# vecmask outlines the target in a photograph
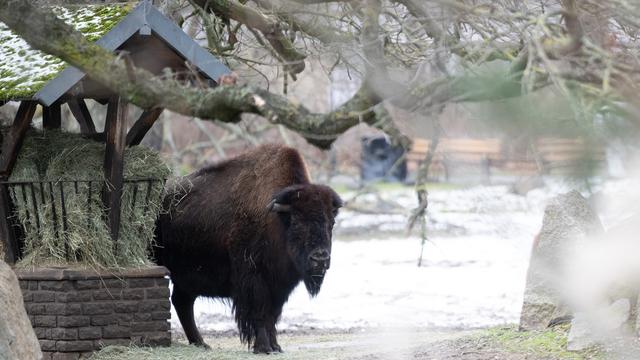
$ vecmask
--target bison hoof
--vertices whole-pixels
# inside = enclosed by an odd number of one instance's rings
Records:
[[[261,344],[259,345],[255,345],[253,349],[253,353],[256,354],[269,354],[273,352],[273,350],[270,346]]]
[[[198,347],[205,348],[203,349],[209,350],[212,348],[209,345],[202,341],[202,342],[191,343],[194,345]]]
[[[283,351],[279,344],[275,344],[271,346],[273,347],[272,348],[273,352],[277,352],[282,353]]]

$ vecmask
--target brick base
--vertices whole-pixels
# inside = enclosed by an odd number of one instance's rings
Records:
[[[135,345],[169,346],[171,342],[170,325],[170,311],[168,270],[163,267],[153,267],[145,269],[125,271],[114,273],[58,268],[43,268],[30,271],[16,270],[23,294],[25,307],[40,343],[45,359],[76,359],[108,345]]]

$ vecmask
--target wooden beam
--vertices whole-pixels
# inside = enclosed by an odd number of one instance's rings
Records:
[[[125,100],[117,97],[109,99],[105,124],[106,146],[104,164],[104,170],[106,182],[102,194],[102,200],[104,205],[108,212],[107,217],[108,224],[111,236],[114,241],[118,239],[120,223],[121,207],[121,200],[123,185],[124,152],[126,141],[126,119],[128,106]]]
[[[83,99],[73,98],[68,101],[67,103],[72,113],[78,122],[80,126],[81,132],[83,135],[96,134],[95,126],[90,113],[84,100]]]
[[[0,184],[0,236],[3,243],[4,251],[4,261],[9,264],[12,265],[20,259],[20,248],[17,237],[10,218],[12,212],[10,202],[11,201],[7,185],[3,183],[4,184]]]
[[[34,115],[37,103],[33,101],[23,101],[20,105],[13,123],[8,132],[6,133],[2,143],[2,149],[0,155],[0,179],[7,179],[9,176],[15,164],[16,159],[26,133],[29,128]]]
[[[19,259],[20,253],[20,248],[17,241],[16,235],[10,221],[11,211],[10,200],[8,186],[2,182],[8,180],[14,166],[25,135],[30,125],[34,115],[37,103],[32,101],[23,101],[20,105],[13,123],[3,140],[0,156],[0,238],[3,243],[6,263],[13,264]]]
[[[144,111],[129,131],[126,138],[126,146],[132,146],[139,145],[143,138],[159,117],[163,110],[162,108],[157,108],[153,109]]]
[[[43,107],[43,129],[59,129],[61,126],[61,106],[59,102],[54,102],[51,106]]]

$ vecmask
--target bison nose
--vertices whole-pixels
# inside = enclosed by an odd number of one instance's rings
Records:
[[[321,270],[323,271],[329,268],[330,264],[330,254],[327,250],[323,249],[318,249],[310,253],[309,258],[314,269]]]

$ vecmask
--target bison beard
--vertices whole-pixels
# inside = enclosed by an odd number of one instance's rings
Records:
[[[189,342],[197,345],[206,346],[195,325],[193,313],[193,304],[197,296],[231,299],[242,342],[247,342],[256,353],[268,353],[282,350],[277,342],[275,326],[280,317],[283,307],[294,288],[302,281],[310,295],[317,296],[330,263],[331,235],[335,217],[342,202],[338,195],[328,187],[310,183],[304,162],[296,150],[278,145],[265,145],[232,159],[196,172],[168,186],[164,202],[166,210],[158,219],[154,255],[157,262],[169,268],[173,285],[172,301]]]

